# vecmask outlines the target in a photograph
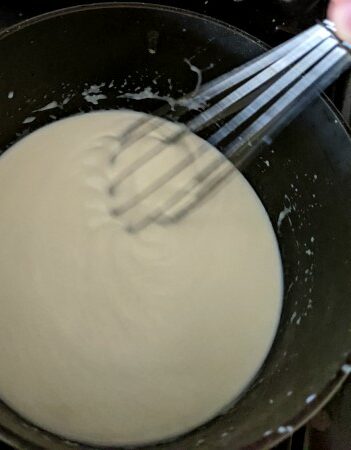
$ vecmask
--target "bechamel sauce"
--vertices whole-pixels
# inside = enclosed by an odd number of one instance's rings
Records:
[[[258,371],[271,346],[280,316],[282,297],[282,268],[276,240],[268,216],[254,191],[239,172],[234,171],[229,180],[180,221],[166,225],[154,223],[134,235],[125,231],[127,217],[112,217],[109,213],[117,201],[123,201],[155,173],[161,172],[169,159],[155,158],[149,171],[138,171],[112,196],[106,193],[121,167],[159,141],[162,131],[151,132],[111,164],[111,158],[118,150],[117,136],[143,115],[129,111],[101,111],[67,118],[42,128],[21,140],[0,158],[0,303],[0,397],[11,407],[34,424],[68,438],[93,444],[144,444],[174,437],[204,423],[222,410],[242,392]],[[188,134],[175,145],[171,158],[190,153],[206,152],[216,159],[219,153],[192,134]],[[181,182],[175,177],[155,201],[159,201]],[[198,167],[196,162],[184,176],[193,176]],[[177,125],[165,124],[165,130],[175,130]],[[144,204],[138,213],[147,211]]]

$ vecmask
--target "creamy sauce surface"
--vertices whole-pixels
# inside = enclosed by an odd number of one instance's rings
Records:
[[[0,305],[0,398],[34,424],[64,437],[93,444],[144,444],[174,437],[202,424],[219,413],[243,392],[257,372],[270,349],[280,316],[282,297],[282,272],[279,251],[270,221],[258,197],[242,175],[235,169],[224,184],[180,220],[165,225],[160,219],[136,233],[127,233],[126,228],[159,204],[200,171],[204,160],[220,158],[219,153],[196,136],[186,132],[169,150],[155,157],[141,170],[136,170],[120,185],[115,183],[137,159],[180,127],[166,122],[122,152],[119,138],[132,124],[145,119],[145,115],[129,111],[101,111],[69,117],[42,128],[18,142],[0,157]],[[188,169],[170,180],[165,189],[156,192],[125,214],[114,216],[110,212],[128,202],[154,178],[190,153],[195,161]]]

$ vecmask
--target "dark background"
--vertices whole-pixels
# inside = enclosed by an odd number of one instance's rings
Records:
[[[156,3],[188,9],[212,16],[230,23],[258,37],[271,45],[275,44],[315,22],[316,18],[323,19],[325,15],[327,0],[153,0],[144,3]],[[16,21],[20,18],[24,18],[44,12],[68,6],[87,3],[95,3],[82,0],[64,0],[28,1],[24,2],[13,0],[3,0],[0,7],[2,16],[0,22]]]

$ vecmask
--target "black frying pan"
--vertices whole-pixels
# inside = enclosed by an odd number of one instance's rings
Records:
[[[266,207],[278,236],[284,265],[285,285],[284,310],[275,343],[262,371],[250,389],[230,411],[203,427],[175,441],[156,447],[162,449],[262,449],[275,444],[287,436],[291,428],[301,425],[330,398],[346,377],[345,365],[351,346],[351,278],[350,274],[351,238],[351,146],[349,136],[336,114],[323,100],[319,99],[278,137],[247,170],[245,174],[258,193]],[[160,105],[156,100],[136,101],[118,97],[119,93],[152,86],[162,95],[177,96],[194,88],[196,76],[183,60],[189,57],[199,68],[213,67],[204,72],[205,79],[209,79],[259,54],[264,49],[254,39],[234,28],[199,15],[175,9],[137,4],[101,4],[54,12],[22,23],[2,32],[0,36],[0,124],[0,147],[2,152],[20,136],[56,119],[85,110],[127,107],[151,112]],[[2,404],[0,411],[0,428],[5,440],[20,448],[70,449],[70,443],[35,428]],[[89,85],[105,83],[101,90],[107,97],[95,105],[87,102],[81,94]],[[33,113],[37,109],[53,101],[59,102],[60,107]],[[28,116],[35,116],[36,120],[27,125],[22,123]],[[62,100],[71,97],[69,102],[62,106]],[[281,211],[292,210],[285,218]],[[7,98],[10,91],[14,91],[13,98]]]

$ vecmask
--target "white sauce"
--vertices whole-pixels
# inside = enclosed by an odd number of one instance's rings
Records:
[[[124,200],[149,178],[160,172],[177,154],[206,152],[218,159],[218,152],[195,136],[188,134],[174,146],[173,156],[154,160],[152,174],[139,170],[114,198],[105,193],[121,166],[157,143],[162,131],[150,134],[110,165],[108,161],[119,146],[115,137],[143,116],[137,113],[120,112],[96,112],[72,117],[47,126],[22,139],[0,158],[0,292],[1,304],[0,327],[0,398],[35,424],[68,438],[93,444],[142,444],[174,437],[204,423],[227,407],[248,385],[259,369],[270,348],[280,316],[282,291],[281,262],[275,237],[265,210],[253,190],[239,172],[234,171],[228,181],[179,222],[166,225],[154,223],[134,235],[125,231],[125,218],[117,219],[109,216],[109,210],[120,197]],[[159,196],[169,195],[170,190],[179,188],[181,178],[172,180]],[[184,176],[194,175],[200,166],[194,163]],[[174,131],[179,126],[168,124],[164,129]]]

